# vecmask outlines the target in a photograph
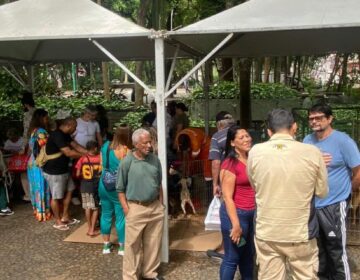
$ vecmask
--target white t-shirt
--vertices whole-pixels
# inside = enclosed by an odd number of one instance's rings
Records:
[[[3,150],[4,149],[6,151],[19,152],[24,146],[24,142],[22,137],[21,137],[15,142],[13,142],[10,140],[9,139],[5,141]]]
[[[77,121],[77,127],[74,136],[75,141],[84,147],[86,147],[87,142],[90,141],[96,141],[96,133],[100,133],[100,128],[98,122],[94,121],[89,121],[87,122],[80,118],[79,118],[75,121]]]

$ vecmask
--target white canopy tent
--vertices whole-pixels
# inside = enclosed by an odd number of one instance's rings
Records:
[[[0,62],[4,67],[16,63],[28,65],[44,62],[64,62],[105,61],[112,60],[128,74],[147,91],[153,91],[118,60],[154,60],[155,54],[154,42],[163,37],[163,33],[150,30],[137,25],[96,4],[90,0],[22,0],[0,6]],[[165,107],[162,102],[164,98],[158,96],[159,92],[157,89],[155,96],[158,103],[157,107],[159,139],[159,156],[162,166],[162,173],[167,175],[165,133]],[[164,222],[164,231],[162,251],[162,260],[167,263],[169,259],[168,228],[168,220],[166,212]],[[161,54],[162,59],[175,54],[186,55],[178,46],[166,43],[166,52]],[[167,206],[167,176],[163,176],[162,186],[164,197],[164,202]],[[16,78],[16,74],[7,68],[5,69]],[[162,89],[159,83],[157,88]],[[162,72],[158,76],[166,74]],[[160,43],[164,44],[162,38]]]
[[[203,57],[202,61],[195,67],[174,86],[164,94],[166,98],[193,73],[212,57],[256,57],[290,55],[304,55],[325,54],[331,52],[358,52],[360,48],[360,19],[357,12],[360,8],[360,1],[356,0],[319,0],[315,1],[311,0],[292,1],[284,0],[251,0],[178,30],[168,32],[168,37],[174,42],[179,44],[200,54],[199,57]],[[205,116],[207,116],[208,109],[205,109]]]

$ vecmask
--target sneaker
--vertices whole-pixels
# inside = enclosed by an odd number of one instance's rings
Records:
[[[111,252],[112,245],[109,241],[108,243],[104,243],[103,250],[102,249],[102,254],[110,254]]]
[[[122,244],[120,245],[119,246],[118,251],[118,255],[123,256],[124,256],[124,245]]]
[[[14,213],[11,209],[7,207],[8,208],[2,209],[0,211],[0,216],[9,216],[14,214]]]
[[[207,250],[207,252],[206,253],[209,258],[223,259],[224,255],[225,254],[220,253],[215,250]]]
[[[74,197],[71,199],[72,204],[77,206],[78,205],[82,204],[80,203],[82,202],[78,199],[80,198]]]

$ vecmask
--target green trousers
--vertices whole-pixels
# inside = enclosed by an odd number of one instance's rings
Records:
[[[3,209],[5,209],[7,206],[7,200],[5,187],[3,183],[3,182],[0,181],[0,210]]]

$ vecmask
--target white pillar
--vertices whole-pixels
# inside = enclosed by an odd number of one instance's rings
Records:
[[[157,113],[157,122],[158,144],[158,156],[160,160],[162,168],[162,178],[163,202],[166,208],[165,207],[164,227],[163,231],[162,248],[162,262],[169,262],[169,239],[168,216],[168,204],[167,181],[167,168],[166,145],[165,113],[166,108],[165,105],[165,69],[164,46],[164,40],[162,36],[155,37],[155,57],[156,79],[156,91]]]

